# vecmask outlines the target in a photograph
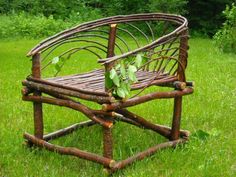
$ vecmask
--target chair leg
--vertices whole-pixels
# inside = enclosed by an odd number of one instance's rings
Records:
[[[34,133],[35,137],[40,138],[38,139],[43,139],[43,116],[42,103],[38,103],[34,102],[33,104],[34,120]],[[36,93],[35,91],[34,95],[40,96],[42,94],[40,93]]]
[[[113,149],[112,134],[112,128],[109,128],[103,127],[103,156],[106,158],[113,159]],[[105,174],[111,174],[111,168],[104,166],[104,170]]]
[[[179,139],[180,131],[181,114],[182,110],[182,97],[178,97],[174,98],[174,110],[173,115],[172,126],[170,140],[175,140]]]
[[[112,134],[112,129],[110,128],[103,127],[103,155],[104,157],[112,159],[113,157],[113,149]]]

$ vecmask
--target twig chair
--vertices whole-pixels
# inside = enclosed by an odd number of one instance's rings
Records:
[[[34,130],[34,134],[25,133],[24,137],[27,141],[29,145],[35,145],[57,153],[71,155],[102,164],[106,170],[111,173],[117,170],[125,167],[133,162],[144,158],[153,154],[162,148],[173,147],[187,141],[189,136],[189,132],[180,129],[182,98],[185,95],[193,93],[193,82],[186,81],[185,70],[187,66],[188,51],[188,28],[186,18],[177,15],[158,13],[150,14],[139,14],[123,16],[115,16],[85,23],[57,34],[41,42],[32,49],[27,55],[32,58],[32,73],[22,82],[24,87],[22,88],[23,100],[33,102]],[[124,160],[117,161],[113,159],[113,151],[112,130],[116,121],[122,121],[138,127],[148,129],[158,133],[168,139],[168,141],[151,147],[146,150]],[[105,72],[109,71],[121,61],[144,52],[148,59],[136,72],[137,82],[133,83],[131,87],[132,95],[126,99],[122,99],[115,97],[111,91],[105,87]],[[79,128],[91,126],[99,124],[103,129],[103,155],[93,153],[70,147],[64,147],[50,143],[49,141],[71,133]],[[85,122],[77,123],[66,128],[44,135],[43,112],[42,107],[43,103],[65,107],[78,111],[85,115],[90,120]],[[172,127],[151,123],[149,120],[129,111],[127,108],[147,102],[156,99],[167,99],[174,98],[174,106],[172,122]],[[53,62],[52,57],[57,59],[67,56],[71,60],[75,55],[75,59],[79,58],[81,52],[83,53],[82,57],[88,56],[88,67],[91,60],[91,55],[95,57],[101,67],[85,73],[58,76],[58,70],[54,76],[46,77],[43,73],[52,74],[46,70],[52,66]],[[93,109],[78,101],[78,99],[90,101],[99,104],[101,109],[97,110]],[[153,91],[148,88],[151,87],[163,87],[174,88],[167,91]],[[89,54],[84,55],[85,51]]]

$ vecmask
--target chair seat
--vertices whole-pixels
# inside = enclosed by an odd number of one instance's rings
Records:
[[[51,83],[55,86],[74,90],[78,89],[83,90],[86,92],[105,93],[104,74],[104,70],[102,69],[98,69],[85,73],[59,77],[50,78],[44,79],[48,82],[46,83]],[[161,73],[148,71],[138,71],[137,70],[136,75],[138,82],[137,82],[133,84],[132,83],[131,90],[141,89],[145,87],[148,87],[152,85],[157,85],[162,84],[168,82],[172,82],[178,80],[176,76],[172,76],[165,73]]]

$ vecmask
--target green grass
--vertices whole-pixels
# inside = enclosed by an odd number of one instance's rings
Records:
[[[204,177],[219,176],[236,176],[236,128],[236,55],[224,54],[218,52],[213,45],[211,40],[207,39],[190,39],[189,64],[187,70],[187,79],[196,81],[195,94],[184,97],[184,103],[182,121],[182,128],[190,130],[193,133],[199,130],[202,130],[211,134],[207,138],[192,136],[188,144],[174,149],[167,149],[157,153],[153,156],[142,161],[140,161],[119,172],[115,173],[114,176],[135,176],[139,177],[146,176],[169,176],[173,177],[188,176]],[[32,104],[21,101],[21,82],[30,72],[31,62],[24,56],[31,47],[39,41],[33,40],[27,40],[15,41],[0,41],[0,138],[0,176],[84,176],[103,176],[102,172],[103,166],[77,158],[69,156],[63,156],[43,150],[33,149],[26,148],[23,144],[24,141],[22,135],[24,131],[33,133]],[[150,131],[146,131],[121,123],[117,123],[114,129],[114,135],[115,147],[114,156],[119,159],[127,157],[150,146],[162,141],[164,139]],[[94,152],[102,153],[101,129],[98,125],[87,129],[80,130],[63,138],[56,140],[55,143],[66,146],[76,146],[82,149]],[[45,105],[44,109],[45,111],[45,132],[53,131],[79,121],[87,119],[82,115],[68,109]],[[171,119],[171,112],[173,104],[171,100],[156,100],[131,109],[157,123],[169,124]]]

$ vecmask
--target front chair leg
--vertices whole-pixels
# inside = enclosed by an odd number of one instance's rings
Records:
[[[103,156],[110,159],[113,159],[113,148],[112,133],[112,128],[103,127]],[[105,167],[104,171],[105,169],[106,173],[110,174],[110,170],[111,170],[110,168],[103,166]]]
[[[103,127],[103,155],[104,157],[112,159],[113,158],[113,154],[112,147],[113,149],[112,133],[112,129],[110,128]]]
[[[182,108],[182,97],[178,97],[174,98],[174,108],[173,115],[172,126],[170,140],[175,140],[179,139],[180,131],[181,114]]]
[[[33,109],[34,125],[34,135],[35,137],[40,139],[43,140],[44,131],[43,122],[43,116],[42,103],[37,102],[33,102]],[[25,142],[28,147],[32,147],[33,145],[34,144],[30,141],[27,141]],[[37,91],[36,91],[32,94],[36,96],[41,96],[41,93]]]
[[[40,138],[38,139],[43,139],[43,118],[42,103],[35,102],[33,103],[34,121],[34,133],[35,137]],[[41,77],[41,62],[40,53],[36,53],[32,58],[32,76],[35,78],[40,79]],[[39,91],[35,90],[33,93],[34,96],[41,96],[42,93]]]
[[[33,104],[34,120],[34,133],[35,137],[40,138],[38,139],[43,139],[43,116],[42,103],[40,103],[34,102]],[[41,96],[41,93],[34,93],[34,95]]]

